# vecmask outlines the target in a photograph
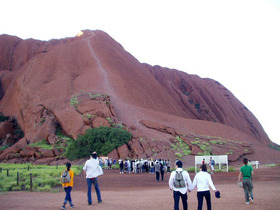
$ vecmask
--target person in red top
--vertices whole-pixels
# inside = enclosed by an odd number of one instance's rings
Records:
[[[67,204],[67,201],[69,201],[70,207],[73,208],[74,206],[72,202],[71,195],[71,191],[73,187],[74,173],[71,169],[71,163],[67,162],[69,163],[66,163],[66,170],[68,171],[71,178],[71,181],[68,183],[62,183],[62,188],[63,186],[65,193],[66,191],[66,195],[62,206],[61,209],[65,210],[66,209],[65,205]]]

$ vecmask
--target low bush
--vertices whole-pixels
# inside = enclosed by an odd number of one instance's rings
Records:
[[[100,126],[102,127],[92,129],[88,129],[84,135],[80,136],[74,141],[70,143],[66,150],[66,156],[69,160],[73,160],[81,158],[89,157],[92,152],[95,151],[100,155],[105,155],[105,156],[113,150],[117,148],[126,143],[132,139],[132,134],[127,131],[120,128],[116,128],[106,127]]]

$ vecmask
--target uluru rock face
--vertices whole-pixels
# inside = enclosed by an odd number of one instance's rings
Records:
[[[193,155],[206,153],[207,149],[210,154],[228,154],[231,161],[235,161],[245,155],[254,159],[261,159],[265,161],[279,160],[279,152],[270,149],[267,145],[271,143],[261,125],[251,112],[228,90],[219,83],[210,79],[205,79],[176,70],[140,63],[119,44],[104,32],[85,30],[82,36],[58,40],[42,41],[31,39],[25,40],[7,35],[0,35],[0,112],[15,119],[24,133],[24,137],[0,153],[0,161],[8,161],[18,162],[31,161],[37,163],[52,163],[60,160],[64,149],[41,152],[39,148],[31,149],[27,145],[44,139],[54,145],[61,140],[56,134],[57,127],[61,129],[64,134],[75,139],[89,128],[121,125],[133,134],[133,139],[128,143],[111,152],[107,155],[114,158],[153,158],[174,159],[178,157],[175,147],[181,142],[189,147],[189,154],[184,154],[181,148],[181,154],[185,159],[193,160]]]

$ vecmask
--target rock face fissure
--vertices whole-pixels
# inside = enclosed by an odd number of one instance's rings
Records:
[[[96,61],[98,66],[98,68],[102,74],[103,76],[103,86],[104,90],[106,90],[110,96],[111,94],[112,96],[113,88],[111,86],[111,85],[109,81],[107,72],[103,67],[100,62],[100,61],[95,52],[90,41],[90,38],[94,37],[94,34],[93,36],[87,39],[87,43],[91,53],[93,57]]]

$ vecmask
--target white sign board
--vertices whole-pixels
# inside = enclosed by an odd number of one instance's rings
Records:
[[[214,155],[210,156],[195,156],[195,171],[197,174],[197,166],[202,164],[203,159],[205,160],[205,164],[208,165],[209,165],[209,162],[211,156],[214,161],[215,161],[215,165],[219,164],[219,169],[221,169],[221,165],[224,164],[226,164],[227,168],[227,173],[228,171],[228,156],[226,155]]]

